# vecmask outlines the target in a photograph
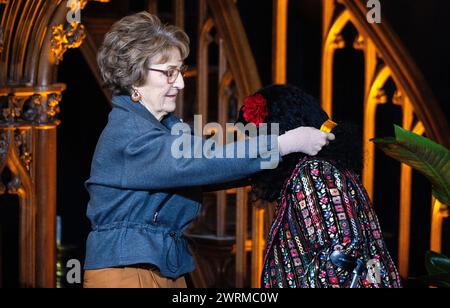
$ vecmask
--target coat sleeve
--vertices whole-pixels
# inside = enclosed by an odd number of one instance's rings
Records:
[[[188,134],[173,135],[166,131],[154,129],[133,138],[128,143],[124,149],[124,166],[121,181],[121,188],[141,190],[157,190],[196,186],[214,185],[243,179],[251,174],[259,172],[269,161],[274,164],[278,164],[280,157],[276,138],[267,137],[267,147],[248,146],[256,141],[252,139],[229,144],[225,146],[212,146],[201,138]],[[238,159],[238,149],[245,149],[245,155]],[[180,148],[187,151],[180,152]],[[226,158],[231,156],[235,158]]]

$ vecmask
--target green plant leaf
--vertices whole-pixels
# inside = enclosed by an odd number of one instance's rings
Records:
[[[426,254],[425,261],[425,265],[429,276],[418,278],[422,281],[429,284],[439,287],[450,288],[450,259],[444,255],[429,251]]]
[[[395,137],[381,138],[376,138],[371,140],[382,150],[389,156],[413,168],[424,175],[431,182],[433,189],[433,194],[442,204],[450,205],[450,151],[444,147],[426,138],[405,130],[399,126],[395,126]]]
[[[449,274],[450,276],[450,259],[447,257],[441,254],[439,254],[435,252],[430,251],[426,253],[426,263],[425,263],[428,274],[431,275]]]

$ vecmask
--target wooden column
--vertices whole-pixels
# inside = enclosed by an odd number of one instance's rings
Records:
[[[6,193],[19,196],[19,226],[20,234],[19,253],[20,257],[19,268],[19,283],[21,287],[28,287],[51,288],[56,286],[56,189],[57,185],[56,178],[57,145],[56,130],[59,123],[56,117],[61,96],[61,92],[66,88],[63,84],[48,87],[26,88],[0,88],[0,99],[7,102],[3,110],[3,117],[0,123],[1,147],[0,176],[5,167],[9,169],[12,176],[9,183],[3,183],[7,189]]]
[[[148,0],[147,3],[147,11],[152,14],[157,15],[158,13],[158,0]]]
[[[285,84],[286,82],[287,49],[288,9],[288,0],[273,0],[273,59],[272,63],[273,65],[272,72],[273,78],[273,82],[277,84]]]
[[[210,18],[208,18],[208,13],[206,0],[199,0],[199,16],[198,43],[197,66],[198,73],[197,78],[197,111],[203,118],[202,127],[208,122],[208,105],[209,71],[209,67],[208,63],[209,57],[209,46],[212,41],[210,34],[210,32],[214,26],[214,21]]]
[[[248,196],[245,188],[237,188],[236,204],[237,208],[236,209],[236,275],[235,288],[242,288],[244,287],[247,270],[246,251],[247,228],[248,224],[247,222],[248,216]]]
[[[185,27],[185,0],[172,0],[172,13],[174,17],[174,25],[182,29],[186,28]],[[177,107],[175,113],[179,118],[183,119],[185,115],[184,94],[182,91],[178,96],[177,99]]]
[[[57,146],[57,125],[39,126],[35,128],[35,147],[36,151],[35,160],[35,164],[40,167],[36,169],[35,187],[36,195],[37,218],[36,241],[37,253],[36,257],[37,283],[37,287],[55,287],[56,283],[56,205],[56,189],[57,185],[56,176]]]

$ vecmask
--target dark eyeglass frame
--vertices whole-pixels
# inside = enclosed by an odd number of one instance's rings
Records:
[[[180,73],[182,74],[182,77],[185,77],[185,73],[188,71],[188,67],[187,65],[183,65],[179,68],[172,68],[165,70],[156,69],[152,68],[149,68],[150,71],[154,71],[159,72],[163,74],[168,78],[167,80],[169,84],[172,84],[176,82]],[[174,71],[175,76],[170,76],[170,71]],[[173,81],[170,80],[174,77]]]

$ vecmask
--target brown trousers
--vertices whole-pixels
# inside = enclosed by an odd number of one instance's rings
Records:
[[[109,268],[97,270],[89,270],[85,271],[84,280],[84,288],[187,288],[184,277],[173,280],[168,278],[162,277],[158,271],[153,269],[142,267],[126,267],[122,268]]]

